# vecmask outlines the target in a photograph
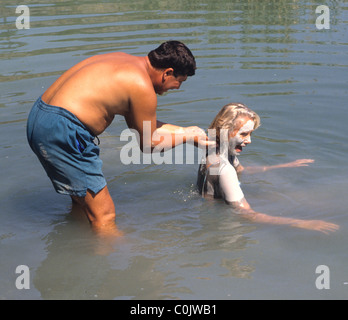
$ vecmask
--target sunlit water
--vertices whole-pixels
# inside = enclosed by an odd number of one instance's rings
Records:
[[[0,299],[326,299],[348,299],[348,283],[347,229],[348,149],[347,108],[348,6],[345,1],[325,1],[330,9],[330,30],[316,29],[316,1],[211,1],[97,1],[37,1],[30,5],[30,29],[16,30],[16,7],[11,0],[2,0],[0,7],[0,164],[1,171],[0,278]],[[86,221],[75,221],[70,214],[70,198],[56,194],[38,161],[27,145],[25,133],[27,115],[34,101],[67,68],[92,55],[120,50],[135,55],[144,55],[164,41],[174,39],[185,42],[196,56],[198,71],[180,89],[159,97],[158,119],[183,126],[197,125],[205,129],[222,106],[233,101],[246,103],[261,116],[262,125],[253,135],[253,143],[244,150],[239,160],[245,165],[270,165],[302,158],[315,158],[315,163],[308,167],[282,170],[242,177],[242,189],[254,209],[271,215],[324,220],[340,224],[340,230],[329,235],[281,226],[257,225],[235,216],[225,204],[201,199],[195,188],[198,164],[143,164],[123,165],[120,160],[120,153],[126,142],[120,141],[120,135],[127,125],[119,116],[100,138],[104,172],[117,209],[117,224],[125,233],[123,239],[112,245],[110,251],[92,235]],[[18,264],[30,267],[30,289],[17,290],[15,283]],[[330,289],[319,290],[316,286],[316,268],[319,264],[330,267]]]

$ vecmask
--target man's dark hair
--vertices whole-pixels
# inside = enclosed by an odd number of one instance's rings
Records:
[[[191,51],[182,43],[178,41],[168,41],[163,43],[157,48],[151,51],[148,55],[151,64],[154,68],[159,69],[173,68],[175,77],[180,76],[192,76],[195,74],[196,64],[195,59]]]

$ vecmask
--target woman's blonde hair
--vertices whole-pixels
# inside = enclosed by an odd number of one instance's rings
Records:
[[[221,144],[220,143],[220,133],[222,129],[227,129],[229,132],[235,130],[239,124],[239,117],[247,117],[254,121],[254,130],[260,126],[260,118],[257,113],[253,111],[243,104],[239,103],[231,103],[224,106],[219,112],[214,119],[210,125],[208,129],[215,129],[216,141],[217,145]]]

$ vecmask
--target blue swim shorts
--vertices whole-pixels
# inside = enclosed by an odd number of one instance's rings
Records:
[[[63,108],[46,104],[40,97],[34,104],[30,112],[27,123],[27,138],[30,146],[39,159],[54,187],[57,193],[81,197],[86,196],[87,189],[96,194],[106,186],[106,181],[102,172],[102,161],[99,157],[100,148],[94,143],[96,137],[70,112]]]

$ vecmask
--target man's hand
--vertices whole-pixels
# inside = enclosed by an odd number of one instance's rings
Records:
[[[209,141],[209,140],[204,130],[196,126],[190,126],[192,127],[188,127],[184,128],[184,134],[186,138],[186,142],[190,142],[196,144],[194,145],[198,147],[204,149],[208,146],[213,147],[216,145],[216,141]]]

